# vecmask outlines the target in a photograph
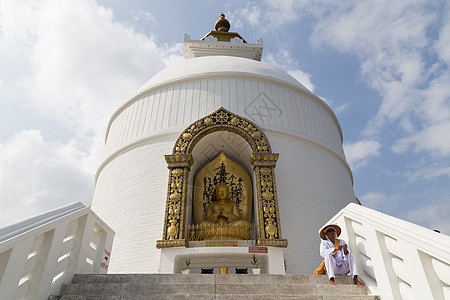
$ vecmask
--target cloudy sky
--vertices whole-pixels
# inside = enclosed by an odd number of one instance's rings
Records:
[[[75,201],[89,205],[93,195],[95,173],[103,158],[103,143],[107,123],[113,112],[145,82],[160,70],[183,59],[183,34],[187,33],[196,40],[211,30],[220,12],[224,12],[231,24],[231,31],[237,31],[249,42],[254,43],[261,37],[264,41],[263,61],[286,71],[327,102],[336,112],[344,134],[344,148],[353,172],[355,194],[364,205],[450,235],[450,58],[450,5],[445,0],[427,1],[411,0],[345,1],[323,0],[305,1],[227,1],[224,5],[210,1],[128,1],[110,0],[36,1],[0,0],[0,227]]]

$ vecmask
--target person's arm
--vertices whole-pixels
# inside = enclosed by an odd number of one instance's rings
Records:
[[[322,240],[320,246],[320,256],[324,257],[334,253],[335,249],[334,245],[330,242],[328,241]]]
[[[341,240],[342,245],[342,249],[343,249],[345,255],[348,255],[350,252],[350,250],[348,246],[345,242],[346,241]]]

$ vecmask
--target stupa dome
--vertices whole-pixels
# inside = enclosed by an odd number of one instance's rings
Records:
[[[185,34],[185,60],[161,71],[148,81],[113,114],[108,125],[105,139],[106,157],[96,173],[96,185],[92,208],[116,233],[113,249],[114,257],[109,266],[112,273],[127,273],[154,272],[167,273],[180,272],[183,261],[192,254],[205,263],[221,250],[220,254],[245,264],[250,254],[228,255],[229,249],[198,249],[194,247],[184,247],[186,240],[176,235],[184,234],[186,226],[195,225],[193,215],[195,204],[194,182],[199,174],[204,174],[201,169],[223,153],[246,172],[253,185],[251,224],[258,224],[260,234],[265,232],[280,233],[275,242],[262,240],[262,244],[270,247],[265,270],[272,274],[284,274],[283,258],[287,259],[293,271],[311,273],[319,262],[317,245],[305,245],[304,241],[317,240],[317,228],[350,202],[356,202],[353,190],[353,176],[344,156],[342,132],[335,114],[326,103],[287,73],[260,61],[263,48],[262,40],[250,45],[237,33],[213,30],[200,40],[193,40]],[[271,207],[262,208],[262,196],[273,202]],[[264,167],[258,167],[256,160],[264,157]],[[274,220],[267,219],[269,213],[274,215]],[[281,224],[276,230],[272,221]],[[273,187],[273,191],[257,192]]]
[[[267,64],[254,60],[239,57],[227,56],[206,56],[193,59],[189,59],[169,67],[161,71],[144,84],[137,92],[138,95],[155,87],[188,79],[194,78],[235,75],[251,78],[258,78],[275,81],[296,87],[308,92],[310,91],[290,75],[283,71]]]

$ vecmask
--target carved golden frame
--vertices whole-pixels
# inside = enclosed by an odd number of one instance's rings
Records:
[[[221,107],[214,112],[196,121],[187,127],[180,135],[175,143],[172,154],[164,156],[169,168],[169,175],[165,217],[162,240],[158,240],[156,244],[157,248],[175,247],[186,246],[185,232],[186,220],[186,206],[188,187],[188,179],[190,168],[193,163],[192,151],[199,140],[210,133],[217,131],[228,131],[238,134],[248,142],[253,152],[250,157],[250,161],[255,173],[257,192],[258,222],[259,236],[257,240],[257,245],[264,246],[270,246],[287,247],[287,240],[282,238],[274,168],[279,155],[272,153],[269,141],[263,131],[254,123]]]

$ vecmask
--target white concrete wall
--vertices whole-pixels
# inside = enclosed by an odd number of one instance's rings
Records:
[[[307,138],[329,148],[344,159],[339,125],[333,113],[328,106],[316,97],[312,97],[302,90],[255,78],[224,76],[218,78],[198,79],[188,79],[183,82],[155,89],[129,103],[118,111],[112,120],[108,132],[106,144],[107,155],[110,155],[122,147],[145,136],[168,130],[183,129],[195,121],[223,106],[232,112],[248,118],[264,128],[283,131]]]
[[[163,226],[167,191],[168,173],[167,164],[164,159],[164,154],[169,154],[178,135],[170,135],[157,137],[151,140],[125,150],[119,154],[104,167],[99,175],[91,208],[116,232],[116,238],[112,250],[114,254],[111,260],[110,273],[158,273],[160,251],[156,247],[156,240],[161,239]]]

